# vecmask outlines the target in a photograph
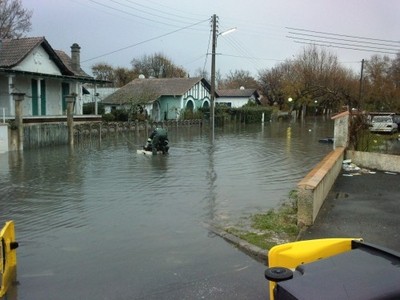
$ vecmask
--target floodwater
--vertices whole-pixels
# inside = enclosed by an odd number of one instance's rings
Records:
[[[72,149],[66,146],[26,150],[22,152],[0,154],[0,221],[14,220],[20,246],[17,250],[18,266],[17,285],[12,288],[7,299],[211,299],[238,298],[265,299],[266,286],[262,271],[263,267],[229,244],[209,232],[204,225],[209,223],[228,224],[237,222],[241,218],[276,207],[287,198],[290,191],[303,176],[332,149],[332,145],[319,143],[318,139],[333,135],[333,121],[313,118],[302,122],[285,122],[217,128],[214,142],[210,141],[208,129],[196,127],[169,128],[170,152],[167,156],[148,156],[135,153],[147,139],[144,135],[137,137],[133,134],[121,134],[100,140],[95,139],[76,146]]]

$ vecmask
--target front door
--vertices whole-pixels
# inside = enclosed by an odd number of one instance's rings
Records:
[[[35,116],[39,115],[39,99],[38,82],[35,78],[31,80],[32,101],[32,115]],[[45,81],[41,79],[40,84],[40,115],[46,115],[46,88]]]

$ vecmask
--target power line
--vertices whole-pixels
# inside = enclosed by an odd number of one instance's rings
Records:
[[[301,36],[312,37],[316,38],[333,40],[340,41],[344,41],[353,43],[358,44],[377,45],[381,46],[385,46],[392,47],[396,45],[393,45],[384,43],[386,44],[384,44],[376,42],[361,41],[352,39],[341,38],[327,37],[319,35],[307,34],[303,33],[289,32],[289,34],[292,34],[296,36]],[[290,37],[291,39],[291,36],[287,36]],[[399,46],[400,48],[400,43]]]
[[[285,28],[292,30],[286,37],[293,40],[297,43],[304,44],[308,44],[327,47],[360,51],[395,55],[397,51],[400,52],[400,42],[396,41],[349,35],[332,33],[330,32],[325,32],[289,27]]]
[[[256,58],[239,42],[231,36],[226,36],[226,40],[233,48],[237,50],[238,54],[239,53],[244,57],[248,58],[256,69],[258,67]]]
[[[330,41],[317,40],[311,39],[302,38],[286,36],[289,38],[299,41],[306,41],[310,42],[323,43],[327,46],[335,47],[337,45],[344,46],[355,47],[358,49],[364,49],[364,51],[371,51],[376,52],[374,51],[379,51],[383,53],[393,54],[397,54],[394,52],[388,52],[384,50],[392,51],[396,51],[396,49],[390,48],[376,47],[361,45],[360,46],[352,44],[334,42]]]
[[[295,40],[294,42],[296,43],[303,44],[319,46],[326,47],[331,47],[343,49],[353,50],[357,51],[372,52],[386,54],[391,54],[395,55],[396,53],[391,52],[387,52],[378,50],[373,50],[373,51],[361,48],[350,47],[340,46],[334,46],[327,44],[321,44],[309,42],[303,42]]]
[[[195,21],[199,21],[199,19],[198,18],[194,19],[194,18],[187,17],[187,13],[185,11],[185,16],[184,16],[169,12],[167,12],[164,10],[158,9],[150,6],[144,5],[135,1],[129,0],[124,0],[132,4],[148,9],[152,11],[156,11],[169,16],[173,16],[177,17],[181,19],[186,19],[191,21],[191,22]],[[148,2],[150,1],[145,1]],[[163,6],[166,7],[168,6]],[[174,11],[176,11],[175,9]],[[159,4],[158,5],[159,7]]]
[[[119,52],[136,46],[164,37],[175,33],[189,28],[200,24],[204,22],[209,21],[209,19],[207,19],[202,21],[201,21],[191,25],[186,26],[158,36],[145,40],[135,44],[131,45],[112,51],[95,57],[82,61],[82,63],[84,63],[90,61]]]
[[[124,14],[132,16],[136,18],[137,18],[152,22],[152,23],[156,23],[160,24],[174,27],[178,27],[178,25],[168,23],[160,21],[158,21],[154,19],[152,19],[128,12],[124,10],[119,9],[115,7],[104,4],[94,0],[89,0],[89,1],[98,5],[101,6],[105,7],[112,10],[117,11]]]
[[[186,15],[186,16],[190,14],[190,15],[195,16],[199,16],[197,17],[201,18],[205,16],[201,14],[195,14],[191,11],[192,12],[186,12],[188,11],[181,10],[175,7],[173,8],[169,6],[165,5],[162,4],[151,0],[147,0],[146,2],[152,3],[157,6],[159,7],[163,7],[169,10],[171,10],[175,12],[182,12],[182,14]],[[168,14],[171,14],[169,11]]]
[[[278,59],[267,58],[255,57],[243,56],[239,55],[235,55],[229,54],[219,53],[219,55],[223,56],[239,58],[247,59],[251,60],[255,59],[259,60],[274,61],[284,61],[286,60]]]
[[[209,39],[207,49],[206,56],[205,54],[205,59],[203,67],[203,72],[204,74],[205,70],[207,62],[209,50],[212,38],[212,29],[210,29]]]
[[[108,0],[123,7],[124,8],[134,9],[135,11],[144,13],[145,14],[152,16],[152,17],[161,18],[165,20],[169,20],[175,22],[177,22],[185,24],[189,24],[188,22],[182,21],[175,18],[172,18],[156,14],[152,12],[149,12],[145,10],[137,8],[134,7],[120,2],[115,0]],[[134,4],[136,4],[133,2],[128,2]],[[153,20],[153,22],[157,22],[155,21]],[[139,5],[142,6],[144,5]],[[153,8],[152,10],[154,10]]]
[[[308,32],[320,34],[345,37],[351,38],[368,40],[393,43],[400,45],[400,41],[390,40],[379,39],[367,37],[357,36],[340,34],[327,32],[316,31],[299,28],[289,27],[284,27],[287,29],[291,30]]]

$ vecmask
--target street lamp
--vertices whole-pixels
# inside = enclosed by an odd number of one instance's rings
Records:
[[[212,17],[212,52],[211,73],[211,103],[210,108],[211,130],[211,135],[212,141],[214,141],[215,115],[215,75],[216,71],[215,69],[216,61],[215,63],[216,53],[216,48],[217,36],[229,34],[237,29],[235,28],[230,29],[218,34],[216,29],[217,27],[217,16],[214,14]]]
[[[318,101],[316,100],[314,101],[315,105],[315,117],[317,115],[318,109]]]
[[[288,100],[290,108],[289,107],[290,113],[292,111],[293,107],[292,103],[293,99],[290,97],[289,96]]]
[[[292,104],[293,100],[290,96],[288,99],[289,105],[289,115],[291,115],[294,107],[294,104]]]

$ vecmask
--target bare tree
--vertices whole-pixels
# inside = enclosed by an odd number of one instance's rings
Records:
[[[388,56],[383,56],[373,55],[366,63],[364,89],[364,99],[366,103],[367,109],[372,110],[384,111],[397,110],[399,107],[398,101],[400,94],[398,87],[399,85],[398,78],[398,72],[396,78],[396,63],[398,64],[397,58],[392,61]]]
[[[23,8],[21,0],[0,0],[0,38],[18,38],[23,37],[25,33],[29,32],[31,29],[31,23],[32,11],[27,9]]]
[[[139,59],[133,59],[131,62],[133,69],[134,73],[142,74],[146,77],[164,78],[183,77],[187,77],[187,72],[183,68],[176,65],[168,58],[164,55],[160,53],[157,53],[149,56],[145,55]]]
[[[390,73],[396,87],[398,90],[400,87],[400,52],[398,52],[395,59],[392,61],[392,65],[390,69]]]
[[[246,88],[257,88],[257,81],[253,78],[255,77],[251,76],[249,71],[241,70],[236,70],[234,71],[230,71],[228,75],[227,74],[227,78],[220,83],[219,89],[238,89],[242,86]]]
[[[194,77],[200,77],[204,78],[209,81],[211,81],[210,79],[210,75],[208,71],[204,69],[199,67],[200,68],[197,68],[194,72]]]
[[[106,80],[112,82],[114,82],[115,78],[115,72],[114,68],[110,65],[106,63],[98,63],[96,64],[95,64],[91,67],[93,75],[97,80]],[[106,84],[109,85],[113,85],[111,84]]]
[[[289,77],[291,72],[287,70],[290,70],[291,64],[287,61],[271,69],[259,72],[259,85],[261,89],[262,94],[267,100],[267,104],[272,105],[276,104],[280,106],[284,105],[285,98],[285,94],[290,95],[290,91],[286,91],[290,88],[290,82]]]
[[[356,92],[355,85],[356,81],[354,75],[340,66],[336,56],[323,49],[319,49],[314,46],[304,48],[304,51],[293,60],[288,60],[274,68],[266,71],[260,72],[259,77],[260,84],[264,95],[268,98],[269,103],[278,104],[280,108],[288,104],[288,98],[292,98],[298,110],[301,110],[303,116],[307,111],[307,107],[312,107],[314,112],[318,111],[326,113],[333,110],[337,110],[344,104],[354,107],[358,106],[356,102]]]
[[[114,69],[114,76],[115,86],[117,87],[121,87],[125,85],[134,79],[138,77],[139,74],[136,73],[132,70],[128,70],[130,69],[122,67],[118,67]]]

